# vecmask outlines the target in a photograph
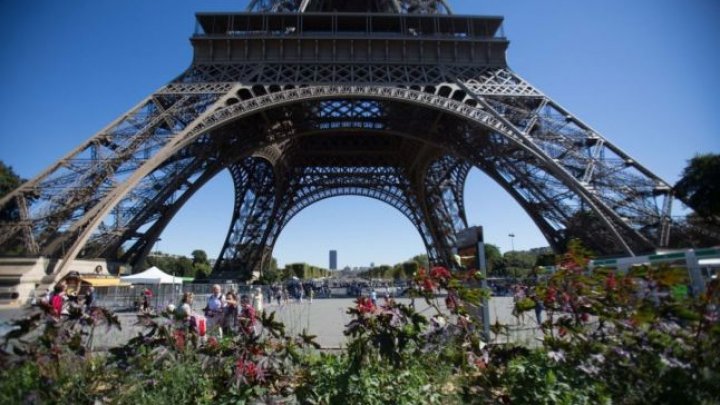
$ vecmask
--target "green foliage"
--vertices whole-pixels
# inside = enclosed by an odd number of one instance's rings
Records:
[[[513,251],[511,252],[506,252],[503,257],[506,275],[517,278],[524,278],[529,274],[534,266],[538,256],[528,251]]]
[[[0,403],[9,404],[32,403],[32,399],[37,397],[42,386],[39,369],[37,365],[33,363],[27,363],[15,368],[3,369],[0,373]]]
[[[0,161],[0,197],[2,197],[19,187],[25,180],[21,178],[14,171],[11,167],[6,165],[4,162]]]
[[[209,264],[207,253],[205,251],[200,249],[197,249],[192,251],[191,255],[192,257],[192,261],[193,265],[198,264]]]
[[[310,265],[306,263],[294,263],[286,265],[286,266],[283,272],[283,279],[288,279],[292,277],[296,277],[300,279],[311,279],[325,277],[329,276],[331,273],[329,270]]]
[[[222,339],[210,338],[205,343],[182,322],[167,314],[138,316],[138,323],[147,329],[126,344],[101,355],[91,351],[93,333],[119,326],[117,317],[100,307],[87,314],[72,306],[67,317],[46,322],[40,311],[13,324],[0,351],[0,403],[99,403],[140,404],[163,403],[272,403],[278,399],[310,404],[523,403],[541,404],[668,403],[720,403],[720,282],[709,282],[706,293],[697,298],[668,293],[687,282],[686,272],[669,267],[645,267],[622,276],[606,269],[587,272],[588,252],[575,240],[558,262],[559,271],[529,293],[544,301],[543,346],[531,349],[510,344],[489,344],[467,312],[478,304],[487,292],[476,288],[478,272],[452,273],[442,267],[416,271],[413,290],[430,305],[430,313],[419,313],[412,307],[391,301],[379,307],[363,297],[348,312],[351,318],[344,331],[349,340],[344,354],[319,354],[314,338],[306,333],[291,337],[273,315],[261,315],[261,334],[230,334]],[[531,298],[517,302],[518,313],[535,307]],[[507,326],[496,322],[491,329],[498,335],[508,332]],[[448,293],[441,308],[436,292]]]
[[[451,380],[451,368],[447,365],[430,365],[417,360],[412,360],[398,368],[382,360],[370,363],[360,368],[354,368],[351,360],[346,356],[324,356],[310,365],[304,376],[304,383],[298,393],[300,403],[315,404],[447,404],[460,403]]]
[[[503,257],[501,253],[499,248],[494,244],[486,243],[484,247],[485,254],[488,271],[488,274],[494,275],[498,274],[503,271],[505,266],[503,262]]]
[[[153,255],[151,255],[146,258],[146,267],[155,266],[170,274],[174,274],[179,277],[196,277],[209,274],[211,270],[209,263],[205,263],[201,261],[194,262],[192,259],[184,256],[174,256],[157,252]],[[199,252],[197,250],[193,252]]]
[[[163,365],[163,367],[148,367],[141,373],[133,373],[122,383],[122,389],[118,390],[117,395],[112,403],[132,405],[138,404],[145,404],[150,405],[163,403],[174,404],[213,404],[212,380],[202,367],[201,363],[191,358],[179,358],[177,361]]]
[[[25,180],[21,178],[15,173],[11,167],[0,161],[0,199],[20,186]],[[22,240],[17,236],[5,243],[0,251],[0,255],[9,256],[16,256],[24,254],[24,246]],[[15,221],[19,219],[19,209],[14,199],[0,209],[0,222]]]
[[[720,154],[703,154],[696,156],[688,162],[688,166],[684,169],[681,180],[674,187],[677,196],[684,201],[699,214],[704,217],[720,217],[720,176]]]
[[[545,352],[537,351],[526,357],[518,357],[510,362],[505,373],[507,395],[512,403],[535,404],[565,404],[569,405],[584,404],[608,404],[612,403],[611,399],[605,391],[603,385],[587,375],[561,362],[554,361]]]
[[[413,257],[408,261],[415,262],[416,262],[420,268],[429,268],[429,260],[427,254],[421,254]]]

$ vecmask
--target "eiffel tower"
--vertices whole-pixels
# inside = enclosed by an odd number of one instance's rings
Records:
[[[634,255],[669,243],[672,187],[510,69],[505,58],[509,42],[503,34],[501,17],[455,15],[445,0],[252,0],[244,13],[197,13],[197,30],[191,38],[194,54],[191,66],[174,80],[153,93],[34,178],[0,200],[0,208],[15,213],[0,224],[0,247],[21,247],[28,258],[46,258],[44,282],[47,286],[67,273],[78,260],[99,258],[138,266],[179,209],[208,181],[225,169],[231,173],[235,190],[234,213],[212,276],[219,278],[247,279],[269,259],[280,232],[298,212],[319,200],[348,194],[373,198],[393,206],[411,221],[421,235],[431,263],[450,263],[457,231],[467,227],[462,190],[470,168],[477,167],[509,193],[528,214],[553,248],[560,251],[571,235],[585,235],[602,241],[597,252]]]

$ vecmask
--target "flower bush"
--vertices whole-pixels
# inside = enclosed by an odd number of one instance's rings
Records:
[[[138,316],[144,331],[124,345],[101,352],[93,351],[93,337],[107,328],[121,327],[115,315],[99,307],[87,313],[74,306],[63,320],[49,317],[41,310],[15,323],[16,328],[7,335],[0,354],[0,403],[115,403],[119,404],[306,403],[310,404],[525,403],[539,404],[666,403],[720,403],[720,285],[712,280],[703,296],[687,298],[676,285],[687,282],[685,271],[665,267],[636,269],[625,275],[601,269],[590,273],[586,267],[588,255],[579,244],[572,243],[569,252],[558,259],[559,272],[529,289],[529,299],[517,301],[515,312],[520,316],[542,302],[545,314],[536,348],[497,339],[510,327],[496,322],[491,328],[495,337],[484,336],[475,318],[488,292],[478,287],[480,277],[478,271],[451,272],[442,267],[419,271],[414,281],[413,298],[425,300],[433,310],[428,315],[417,312],[413,306],[387,299],[377,304],[360,297],[347,312],[351,318],[345,329],[348,345],[341,353],[324,353],[306,332],[292,337],[272,315],[260,317],[261,333],[202,339],[170,314]]]

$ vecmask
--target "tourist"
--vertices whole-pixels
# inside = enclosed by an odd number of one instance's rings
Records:
[[[208,330],[212,333],[217,331],[220,336],[222,335],[223,309],[225,305],[225,298],[222,293],[220,285],[216,284],[212,288],[212,293],[208,298],[206,308],[205,306],[204,312],[208,325]]]
[[[257,287],[254,295],[253,296],[253,307],[256,313],[261,313],[263,310],[263,298],[262,289],[259,287]]]
[[[373,288],[371,291],[370,299],[374,307],[375,306],[377,305],[377,293],[375,289]]]
[[[65,307],[66,296],[65,289],[66,291],[66,286],[65,282],[58,282],[53,289],[53,293],[49,301],[50,309],[50,315],[56,320],[60,318],[60,316],[66,314]]]
[[[246,295],[242,295],[240,302],[240,312],[238,321],[239,325],[239,330],[243,335],[248,336],[253,336],[255,333],[255,323],[256,317],[254,309],[250,303],[250,298]]]
[[[542,300],[537,295],[533,295],[532,298],[535,304],[534,311],[535,309],[536,319],[538,325],[542,325],[542,311],[544,310],[544,306]]]
[[[85,297],[85,303],[86,311],[90,310],[93,304],[94,300],[94,287],[90,286]]]
[[[194,296],[192,292],[185,292],[181,300],[181,305],[176,309],[176,313],[178,317],[185,321],[189,321],[189,320],[192,315],[192,305]]]
[[[223,313],[223,317],[222,328],[226,331],[230,331],[235,332],[237,327],[238,307],[238,303],[236,294],[232,290],[226,294],[225,299],[225,305]]]

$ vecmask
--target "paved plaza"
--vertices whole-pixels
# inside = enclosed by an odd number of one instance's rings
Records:
[[[307,299],[302,303],[294,301],[280,305],[273,303],[265,306],[265,310],[275,312],[276,318],[284,323],[289,334],[296,334],[304,330],[317,337],[317,342],[324,348],[334,349],[343,347],[346,343],[346,338],[343,334],[344,327],[351,320],[346,310],[355,303],[351,298],[332,298],[330,299],[315,299],[311,304]],[[509,340],[528,345],[537,345],[540,334],[534,318],[534,313],[530,313],[522,319],[515,318],[512,314],[513,300],[509,297],[494,297],[490,303],[491,324],[497,320],[510,326],[511,332],[509,336],[498,337],[496,341],[503,342]],[[137,313],[131,312],[120,312],[118,315],[123,325],[122,330],[96,331],[95,349],[103,349],[124,343],[142,330],[134,325]],[[1,328],[0,333],[7,329],[7,322],[11,319],[21,317],[25,310],[17,309],[2,309],[0,313]],[[435,310],[422,299],[415,299],[416,310],[429,318],[435,314]],[[399,298],[399,302],[409,304],[411,299]],[[443,304],[439,303],[440,308],[444,308]]]

